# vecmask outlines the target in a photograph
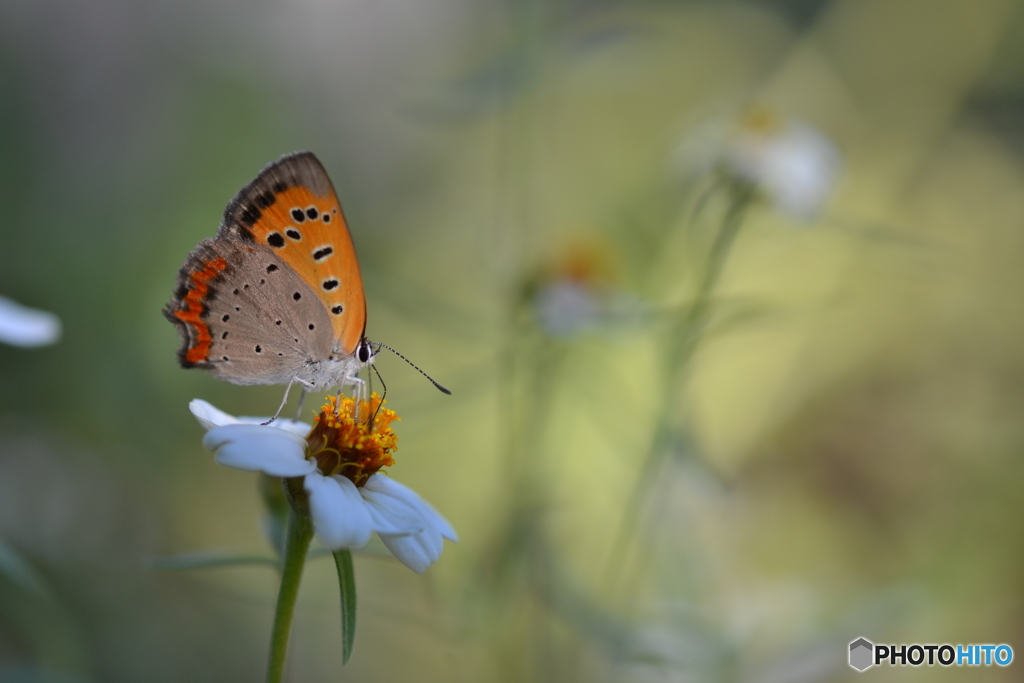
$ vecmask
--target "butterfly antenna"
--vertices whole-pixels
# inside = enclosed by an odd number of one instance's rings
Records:
[[[447,395],[451,395],[451,391],[450,391],[438,383],[430,376],[402,354],[389,346],[380,342],[371,342],[378,346],[378,353],[380,348],[384,348],[387,349],[405,361],[431,382],[438,390]]]
[[[385,398],[387,393],[387,389],[386,384],[383,379],[376,366],[371,365],[371,367],[378,378],[382,386],[381,403]]]
[[[385,400],[387,391],[386,383],[384,381],[376,366],[371,365],[371,367],[381,383],[383,392],[379,401],[377,407],[369,421],[369,426],[372,427],[375,422],[378,413]],[[372,375],[370,378],[372,384]],[[372,395],[372,388],[371,393]]]

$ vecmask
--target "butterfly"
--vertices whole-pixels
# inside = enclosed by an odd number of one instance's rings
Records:
[[[176,288],[163,313],[178,329],[182,343],[178,353],[182,367],[205,369],[217,377],[239,385],[299,383],[305,390],[321,390],[331,386],[363,385],[357,374],[376,354],[365,336],[366,308],[364,289],[356,253],[339,200],[324,167],[311,152],[289,153],[266,167],[254,180],[240,190],[227,206],[216,237],[201,240],[179,269]]]

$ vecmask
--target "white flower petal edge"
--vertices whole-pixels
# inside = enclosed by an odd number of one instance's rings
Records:
[[[325,477],[317,471],[305,476],[304,487],[309,497],[310,514],[313,522],[315,535],[322,544],[332,551],[347,547],[360,547],[368,541],[373,530],[371,518],[366,506],[355,485],[345,477]]]
[[[381,540],[397,559],[417,573],[422,573],[439,558],[443,549],[443,538],[458,541],[456,533],[447,520],[411,489],[385,476],[374,475],[365,483],[364,490],[369,489],[368,493],[403,503],[417,512],[424,527],[420,532],[411,535],[399,536],[380,533]]]
[[[230,424],[239,424],[240,420],[220,410],[205,400],[199,399],[193,399],[189,404],[189,408],[193,415],[204,429],[208,431],[214,428]]]
[[[23,306],[13,300],[0,296],[0,341],[16,346],[27,347],[35,347],[51,344],[57,341],[61,335],[61,324],[59,318],[52,313]]]
[[[310,424],[284,418],[278,418],[266,426],[275,428],[296,434],[304,438],[311,431],[312,427]],[[238,416],[237,420],[242,423],[264,425],[270,418],[266,417]]]
[[[271,418],[246,416],[236,417],[228,414],[202,399],[193,399],[189,405],[189,409],[202,427],[208,431],[216,427],[232,424],[264,424]],[[291,432],[303,437],[311,431],[311,425],[298,421],[283,418],[279,418],[266,426],[277,428]]]
[[[248,424],[230,424],[212,429],[204,436],[203,445],[206,449],[214,452],[216,461],[222,465],[248,471],[261,471],[273,476],[284,477],[304,476],[316,471],[315,463],[305,459],[305,440],[296,434],[283,430]]]

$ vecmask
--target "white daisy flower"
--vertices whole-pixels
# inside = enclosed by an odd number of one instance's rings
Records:
[[[842,165],[842,157],[833,142],[818,129],[802,121],[783,119],[770,110],[759,107],[749,107],[728,126],[710,126],[700,135],[679,149],[680,161],[704,169],[713,166],[737,179],[757,187],[776,208],[802,221],[813,221],[819,215],[836,184]]]
[[[202,441],[205,448],[214,452],[217,463],[238,469],[261,472],[283,478],[302,477],[315,534],[319,541],[331,551],[364,545],[375,531],[394,556],[415,572],[422,573],[442,555],[443,539],[459,540],[451,524],[413,490],[378,472],[393,463],[392,455],[398,441],[389,424],[398,417],[374,394],[369,401],[361,401],[361,416],[375,415],[371,428],[366,419],[355,419],[355,400],[343,396],[339,410],[332,396],[312,425],[280,419],[264,427],[265,418],[236,418],[197,398],[190,403],[190,411],[208,432]]]

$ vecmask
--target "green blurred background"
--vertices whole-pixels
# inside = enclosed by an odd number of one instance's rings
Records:
[[[289,151],[312,149],[326,165],[345,207],[366,281],[370,338],[395,346],[454,392],[445,398],[395,357],[380,357],[390,404],[402,417],[394,477],[417,490],[451,520],[462,538],[422,577],[373,551],[356,555],[359,624],[352,661],[341,669],[338,591],[329,560],[309,565],[299,602],[290,666],[293,681],[656,681],[1019,680],[1021,667],[853,671],[846,664],[846,644],[858,636],[894,643],[1009,643],[1024,656],[1024,423],[1024,7],[1013,0],[795,0],[675,2],[432,0],[262,2],[7,0],[0,7],[0,294],[59,314],[66,330],[59,344],[41,349],[0,348],[0,536],[45,582],[38,591],[0,574],[0,682],[251,681],[263,677],[276,587],[273,569],[247,566],[171,573],[147,568],[147,558],[210,548],[268,554],[256,477],[214,465],[186,403],[199,396],[234,414],[269,414],[280,400],[280,387],[236,387],[176,365],[177,335],[161,314],[180,264],[197,241],[214,233],[226,202],[267,163]],[[823,211],[808,223],[759,200],[747,212],[696,330],[679,322],[695,300],[708,237],[730,204],[701,180],[714,174],[681,152],[705,127],[752,103],[822,130],[840,150],[843,171]],[[535,316],[538,292],[583,268],[585,291],[619,312],[582,329],[551,333]],[[694,350],[669,370],[665,353],[683,334]]]

